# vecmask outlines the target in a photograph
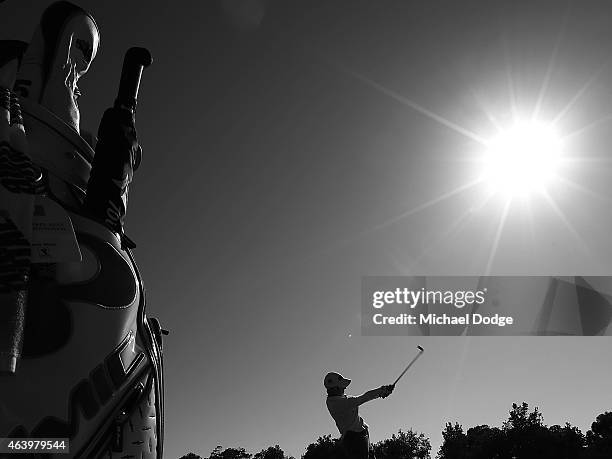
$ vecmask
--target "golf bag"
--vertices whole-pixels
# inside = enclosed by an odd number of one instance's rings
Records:
[[[147,318],[145,291],[132,251],[136,245],[122,232],[128,186],[140,157],[132,115],[124,109],[108,109],[99,128],[100,140],[95,150],[58,111],[48,109],[40,95],[30,89],[37,85],[19,72],[10,109],[25,127],[29,151],[21,151],[11,143],[0,142],[0,356],[9,360],[0,373],[0,437],[19,438],[60,438],[69,440],[65,448],[44,457],[106,458],[135,457],[161,459],[163,451],[163,368],[162,329],[157,319]],[[49,34],[65,35],[64,24],[77,24],[81,17],[94,21],[80,9],[65,1],[48,7],[38,32],[48,46]],[[73,39],[76,31],[69,42],[92,54],[83,39]],[[30,181],[37,182],[26,188],[12,185]],[[118,218],[107,220],[111,208],[116,210]],[[113,169],[125,172],[126,176],[112,176]],[[102,199],[106,205],[104,214],[100,213]]]

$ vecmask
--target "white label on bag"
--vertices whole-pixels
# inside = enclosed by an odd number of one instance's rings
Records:
[[[47,197],[37,195],[35,199],[32,229],[32,240],[31,249],[32,263],[57,263],[82,261],[82,257],[69,215],[58,203]]]

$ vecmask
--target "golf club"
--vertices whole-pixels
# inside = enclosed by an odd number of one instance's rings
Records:
[[[418,352],[417,354],[401,373],[392,385],[394,387],[397,383],[407,371],[416,361],[422,354],[424,352],[424,348],[421,345],[417,346]]]

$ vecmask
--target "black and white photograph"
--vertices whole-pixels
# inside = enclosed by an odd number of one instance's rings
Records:
[[[0,4],[0,458],[187,459],[612,459],[612,2],[603,0],[225,0],[182,1],[2,0]]]

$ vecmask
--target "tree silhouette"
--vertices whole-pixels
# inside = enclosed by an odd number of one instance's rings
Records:
[[[531,410],[526,402],[519,404],[513,403],[507,419],[500,428],[481,425],[469,428],[466,432],[460,424],[448,422],[442,432],[443,442],[435,459],[612,459],[612,412],[606,412],[597,416],[586,436],[578,428],[566,422],[564,426],[554,425],[548,427],[544,424],[542,414],[537,407]],[[391,438],[380,441],[372,446],[377,459],[429,459],[431,448],[429,440],[424,434],[417,434],[411,430],[405,431],[399,430],[397,434],[393,434]],[[295,459],[286,455],[278,444],[262,450],[254,455],[249,453],[243,448],[228,448],[224,450],[222,446],[217,446],[206,459]],[[308,445],[302,459],[347,459],[339,446],[339,440],[325,435]],[[190,452],[179,459],[202,459],[202,457]]]
[[[550,437],[549,442],[549,457],[552,457],[562,459],[571,459],[580,458],[584,454],[585,438],[583,434],[578,428],[573,426],[569,423],[566,423],[564,427],[558,425],[554,425],[549,428]]]
[[[308,445],[306,449],[306,453],[302,456],[302,459],[345,459],[338,446],[338,439],[331,439],[331,435],[324,435],[326,436],[319,437],[316,442]]]
[[[506,438],[505,453],[510,453],[510,457],[515,456],[521,459],[543,459],[548,457],[548,446],[547,437],[549,433],[548,429],[544,426],[543,417],[537,407],[530,413],[528,403],[524,402],[520,405],[513,403],[508,420],[503,424],[502,428]]]
[[[550,427],[544,426],[542,414],[537,407],[531,412],[527,403],[513,404],[507,419],[500,428],[483,425],[472,427],[465,434],[461,425],[448,423],[442,433],[444,439],[436,459],[602,459],[610,456],[609,444],[602,449],[607,452],[607,456],[595,456],[587,455],[585,437],[579,429],[567,423],[562,427],[556,424]],[[612,429],[607,430],[612,424],[612,416],[608,418],[597,417],[602,422],[596,423],[595,431],[612,433]],[[591,434],[592,444],[597,444],[596,434]]]
[[[496,427],[490,427],[486,425],[482,425],[470,428],[465,434],[462,427],[457,423],[454,425],[447,423],[445,429],[442,433],[444,441],[439,450],[437,455],[437,459],[509,459],[512,457],[506,451],[509,449],[504,431]]]
[[[180,459],[202,459],[202,457],[192,452],[189,452],[189,453],[181,457]]]
[[[508,449],[506,437],[503,431],[496,427],[490,427],[487,425],[481,425],[468,429],[466,437],[467,439],[467,450],[469,454],[467,457],[471,459],[505,459],[507,456],[506,452]]]
[[[431,448],[429,439],[422,434],[418,435],[410,429],[406,432],[399,430],[397,435],[394,433],[390,439],[383,440],[373,445],[374,452],[377,459],[429,459],[429,455]]]
[[[600,459],[609,458],[612,450],[612,412],[606,412],[597,416],[596,420],[592,423],[591,428],[586,435],[586,441],[588,454],[586,455],[590,459]]]
[[[525,431],[533,428],[537,428],[543,426],[543,417],[537,407],[530,414],[528,404],[524,401],[520,406],[515,403],[512,404],[512,408],[509,413],[509,418],[503,425],[503,429],[507,431]]]
[[[273,447],[271,446],[266,449],[261,451],[253,456],[253,459],[294,459],[293,457],[289,457],[285,455],[284,451],[278,446],[280,445],[276,445]]]
[[[467,459],[467,437],[463,430],[462,426],[456,423],[454,425],[448,422],[445,427],[442,433],[443,438],[443,442],[436,456],[439,459]]]
[[[228,448],[223,451],[221,446],[217,446],[211,453],[208,459],[251,459],[252,455],[246,452],[245,448]]]

